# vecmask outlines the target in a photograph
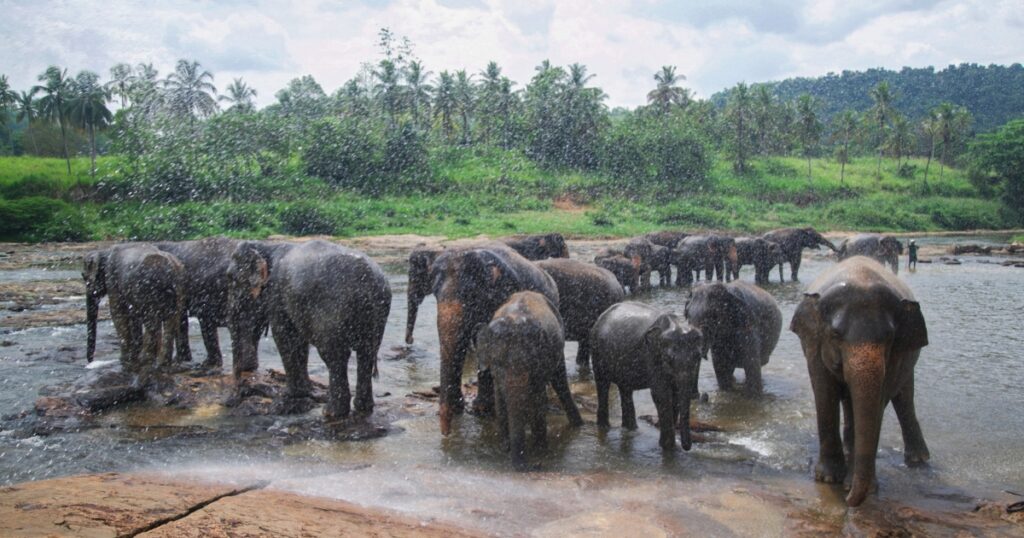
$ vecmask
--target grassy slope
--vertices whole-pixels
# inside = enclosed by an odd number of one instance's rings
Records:
[[[845,182],[839,183],[839,165],[831,160],[812,160],[812,181],[807,180],[805,159],[775,158],[755,161],[753,173],[738,178],[721,158],[715,163],[708,192],[669,197],[657,192],[632,194],[613,179],[591,174],[542,170],[518,153],[496,151],[454,150],[445,155],[432,155],[432,172],[448,190],[444,194],[370,197],[324,189],[327,194],[302,202],[227,203],[222,201],[174,205],[129,203],[81,206],[81,210],[95,237],[182,238],[224,233],[255,238],[286,231],[284,215],[298,204],[315,215],[335,235],[359,235],[413,233],[454,237],[557,231],[578,236],[624,236],[667,227],[690,229],[715,228],[754,232],[781,226],[810,225],[822,230],[849,229],[885,231],[921,231],[1011,228],[1015,223],[998,201],[981,199],[962,171],[947,169],[941,182],[933,162],[927,189],[923,182],[924,160],[910,161],[918,169],[912,179],[896,177],[894,161],[883,160],[881,179],[875,177],[875,159],[866,156],[847,165]],[[10,185],[41,182],[65,193],[80,180],[88,186],[88,159],[73,159],[73,177],[67,177],[62,159],[0,158],[0,194],[13,198]],[[115,173],[115,160],[101,159],[101,173]]]

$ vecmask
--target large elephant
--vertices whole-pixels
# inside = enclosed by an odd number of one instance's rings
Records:
[[[639,268],[633,261],[620,254],[614,254],[609,251],[604,251],[595,256],[594,263],[599,267],[611,272],[624,290],[628,290],[630,294],[634,294],[639,293]]]
[[[659,278],[659,286],[666,287],[670,285],[672,276],[671,267],[672,258],[671,257],[671,249],[667,247],[652,244],[652,254],[649,265],[652,272],[658,272]]]
[[[695,287],[684,311],[688,321],[703,333],[704,350],[710,350],[714,369],[720,390],[731,390],[735,383],[733,373],[736,368],[743,368],[745,372],[745,390],[751,394],[760,394],[763,389],[761,369],[767,363],[778,342],[782,326],[782,315],[776,300],[762,289],[743,281],[734,281],[726,284],[720,282],[706,283]]]
[[[692,235],[684,238],[678,242],[672,253],[672,262],[676,267],[677,274],[676,281],[677,286],[688,286],[692,284],[695,274],[699,280],[700,271],[704,270],[708,274],[708,266],[713,258],[712,245],[707,235]]]
[[[565,324],[565,340],[577,341],[579,345],[576,358],[577,365],[581,368],[589,367],[590,347],[589,342],[590,330],[597,319],[609,306],[624,300],[625,292],[613,273],[603,268],[576,260],[566,259],[551,259],[534,262],[555,280],[559,295],[559,312]]]
[[[841,483],[852,463],[853,479],[847,502],[850,506],[860,505],[875,483],[875,461],[884,408],[892,401],[903,435],[906,464],[919,464],[929,459],[929,452],[919,425],[914,404],[914,369],[922,348],[928,344],[926,324],[919,305],[909,288],[892,273],[872,259],[856,255],[824,271],[808,288],[792,319],[791,328],[800,338],[807,365],[815,400],[820,451],[815,473],[817,481]],[[839,424],[840,405],[845,419],[841,442]]]
[[[414,249],[409,256],[407,295],[407,320],[405,342],[411,345],[414,341],[413,334],[419,307],[426,296],[432,294],[430,275],[430,269],[433,263],[443,250],[442,248],[421,246]]]
[[[328,401],[323,414],[329,418],[343,418],[349,415],[352,405],[348,379],[348,362],[353,349],[357,357],[357,378],[354,408],[357,413],[368,414],[373,410],[372,377],[390,308],[391,292],[386,275],[376,263],[361,252],[321,240],[297,244],[278,244],[240,243],[234,252],[228,270],[230,284],[229,301],[235,318],[231,324],[244,332],[253,330],[253,321],[244,315],[247,308],[263,308],[269,320],[275,342],[280,352],[287,377],[286,402],[305,399],[309,394],[310,384],[307,371],[309,345],[315,346],[329,371]],[[245,353],[256,353],[254,348],[246,347]]]
[[[609,425],[609,388],[613,383],[617,386],[621,400],[622,428],[635,430],[637,426],[632,396],[633,391],[649,388],[658,413],[660,435],[659,444],[665,451],[675,448],[675,429],[679,430],[680,443],[685,451],[692,446],[689,425],[690,402],[694,395],[701,357],[702,341],[700,330],[686,328],[682,320],[675,316],[641,303],[628,301],[616,304],[602,314],[592,329],[593,365],[598,397],[597,425],[606,429]]]
[[[535,291],[544,295],[556,305],[560,303],[557,286],[549,275],[509,247],[499,242],[490,242],[481,244],[447,249],[437,257],[431,269],[434,295],[437,301],[437,321],[441,360],[440,401],[440,424],[442,435],[450,433],[451,420],[464,406],[461,384],[464,363],[476,325],[490,321],[494,313],[513,294],[520,291]],[[478,377],[478,396],[473,404],[479,414],[490,414],[493,410],[493,387],[490,374],[485,371]]]
[[[521,236],[506,238],[500,240],[528,260],[535,261],[550,258],[569,258],[569,252],[564,237],[559,233],[551,233],[549,234]]]
[[[653,244],[665,247],[671,249],[682,239],[691,234],[683,232],[666,230],[666,231],[651,232],[642,236]]]
[[[651,287],[650,279],[655,246],[643,237],[638,237],[630,240],[624,247],[622,252],[625,257],[633,261],[634,265],[638,267],[639,285],[639,291],[649,291]]]
[[[114,245],[105,256],[105,288],[108,294],[111,316],[121,344],[121,364],[126,371],[145,371],[169,367],[175,342],[178,337],[180,320],[186,304],[186,279],[183,264],[172,255],[149,245],[135,243]],[[94,345],[95,337],[93,332],[89,342]]]
[[[473,342],[474,353],[481,373],[487,371],[492,378],[497,419],[503,443],[510,451],[513,464],[520,469],[526,464],[525,428],[529,422],[535,446],[543,448],[546,444],[547,385],[552,385],[573,427],[582,425],[583,421],[570,393],[563,352],[564,345],[562,321],[558,312],[558,307],[542,294],[530,291],[522,291],[514,294],[495,312],[490,322],[477,330]]]
[[[740,237],[735,240],[737,256],[737,270],[744,265],[753,265],[755,270],[755,284],[765,284],[769,282],[772,268],[778,265],[780,278],[780,282],[784,280],[783,271],[784,258],[781,248],[778,244],[760,237]]]
[[[719,281],[723,281],[723,275],[726,282],[738,277],[739,268],[735,240],[731,237],[713,234],[708,236],[710,258],[707,262],[705,268],[709,266],[714,270],[715,278]],[[706,279],[710,281],[712,277],[711,272],[706,269]]]
[[[188,344],[188,316],[197,317],[207,355],[202,367],[220,369],[223,363],[217,332],[218,327],[228,326],[227,297],[227,280],[226,271],[234,251],[240,241],[223,237],[211,237],[195,241],[161,242],[153,244],[160,250],[171,253],[181,261],[184,266],[187,279],[188,297],[187,313],[182,318],[178,348],[179,361],[191,361],[191,351]],[[236,366],[243,371],[255,371],[259,364],[254,362]]]
[[[866,256],[874,259],[884,265],[888,264],[892,269],[893,273],[898,274],[899,268],[899,258],[904,249],[902,243],[895,237],[890,235],[870,234],[859,234],[843,241],[840,245],[838,251],[839,261],[855,256]]]
[[[764,239],[777,243],[781,248],[785,261],[789,263],[791,268],[791,276],[793,281],[798,281],[798,272],[804,248],[817,248],[821,245],[826,246],[832,250],[838,252],[837,247],[809,226],[804,228],[786,228],[769,231],[762,235]]]

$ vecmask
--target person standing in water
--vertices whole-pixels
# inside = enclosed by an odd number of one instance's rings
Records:
[[[917,260],[917,255],[918,247],[913,239],[909,241],[908,252],[908,270],[916,270]]]

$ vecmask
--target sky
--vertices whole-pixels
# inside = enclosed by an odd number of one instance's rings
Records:
[[[661,65],[673,65],[688,79],[683,84],[702,98],[742,81],[750,83],[876,67],[942,67],[963,62],[1006,65],[1024,60],[1024,0],[676,0],[426,0],[274,1],[270,0],[96,1],[0,0],[0,73],[8,75],[14,90],[28,89],[49,64],[67,67],[72,75],[85,68],[107,77],[110,67],[118,62],[154,64],[165,75],[179,58],[195,59],[214,75],[219,90],[239,76],[257,89],[260,107],[275,102],[274,94],[295,77],[311,74],[329,94],[358,73],[362,63],[380,60],[377,35],[382,26],[411,40],[415,54],[430,72],[461,69],[478,74],[491,59],[522,89],[544,58],[558,65],[582,62],[607,95],[609,107],[642,105]]]

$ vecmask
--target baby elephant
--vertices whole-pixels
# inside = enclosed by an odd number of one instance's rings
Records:
[[[571,424],[576,427],[582,424],[582,419],[570,393],[563,354],[564,342],[563,324],[557,308],[542,294],[529,291],[514,293],[494,314],[489,324],[481,324],[474,338],[475,354],[480,369],[490,371],[494,381],[494,398],[503,447],[510,449],[513,466],[522,469],[526,463],[525,428],[529,422],[536,448],[546,446],[546,411],[547,403],[546,386],[551,384],[558,396]]]
[[[775,299],[761,288],[742,281],[734,281],[727,284],[719,282],[705,283],[694,288],[685,308],[685,316],[690,323],[701,330],[704,336],[704,348],[711,350],[714,369],[720,390],[730,390],[735,383],[733,373],[736,368],[743,368],[745,372],[745,389],[752,394],[761,394],[763,387],[761,369],[768,361],[779,339],[782,323],[781,312]]]
[[[635,430],[637,426],[632,391],[649,388],[657,409],[660,432],[660,445],[665,450],[674,450],[675,428],[679,428],[680,441],[684,450],[691,449],[689,422],[690,400],[694,397],[703,339],[699,330],[686,328],[682,319],[639,302],[622,302],[607,309],[596,322],[591,334],[593,367],[598,396],[598,427],[609,427],[608,395],[610,384],[615,383],[620,394],[622,413],[622,427]]]

